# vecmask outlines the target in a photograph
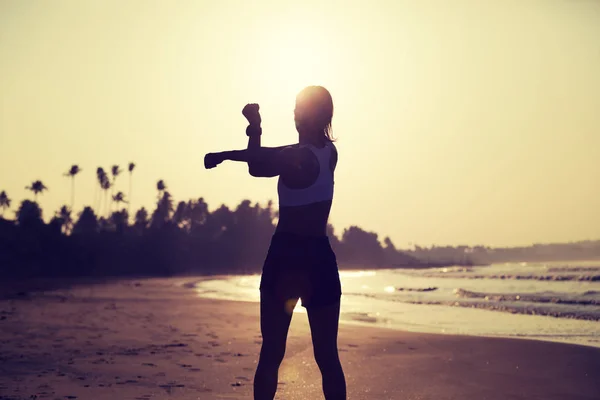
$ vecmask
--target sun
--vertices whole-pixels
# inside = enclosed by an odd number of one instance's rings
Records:
[[[318,30],[313,30],[293,24],[280,24],[264,30],[261,35],[261,40],[256,52],[257,62],[255,66],[257,68],[256,81],[268,97],[277,98],[294,99],[296,94],[303,88],[309,85],[324,85],[331,77],[335,67],[328,55],[323,38]]]

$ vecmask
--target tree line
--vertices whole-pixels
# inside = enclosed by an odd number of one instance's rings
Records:
[[[162,179],[156,182],[156,201],[153,211],[142,207],[131,214],[129,200],[132,195],[132,178],[136,164],[128,163],[129,189],[127,196],[115,187],[123,171],[117,164],[108,169],[96,168],[94,201],[75,216],[72,211],[75,201],[75,178],[83,170],[74,164],[64,174],[71,182],[70,205],[62,205],[46,223],[37,199],[50,189],[38,179],[25,187],[33,193],[33,198],[22,200],[10,219],[12,201],[4,190],[0,192],[0,276],[91,276],[205,274],[250,273],[260,272],[278,217],[271,201],[264,205],[245,200],[232,209],[224,204],[212,211],[202,197],[176,202]],[[500,262],[587,260],[600,258],[600,240],[558,244],[535,244],[531,246],[495,248],[487,246],[415,246],[411,249],[397,249],[389,237],[381,241],[376,233],[367,231],[357,226],[350,226],[337,236],[332,225],[328,225],[327,232],[341,268],[428,267],[458,265],[482,265]]]
[[[234,208],[223,205],[211,211],[202,197],[176,202],[162,179],[156,182],[157,197],[154,210],[148,210],[142,207],[131,215],[128,200],[131,196],[134,163],[129,163],[129,195],[115,189],[117,180],[123,171],[117,164],[107,171],[97,167],[94,204],[86,206],[75,216],[72,211],[75,200],[75,178],[82,170],[75,164],[64,175],[71,180],[71,205],[62,205],[46,223],[37,199],[49,190],[42,181],[36,180],[26,187],[33,193],[33,199],[22,199],[12,219],[5,216],[11,208],[11,200],[5,191],[0,192],[0,275],[22,277],[53,276],[113,276],[124,275],[167,276],[181,274],[259,273],[278,219],[271,201],[264,205],[244,200]],[[332,225],[328,225],[327,233],[341,265],[348,267],[385,267],[394,264],[418,264],[419,260],[396,249],[388,237],[381,243],[376,233],[366,231],[357,226],[346,228],[338,238]]]

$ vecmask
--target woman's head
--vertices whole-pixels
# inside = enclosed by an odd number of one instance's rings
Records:
[[[333,113],[333,103],[331,95],[324,87],[318,86],[309,86],[302,90],[296,97],[296,106],[294,111],[296,127],[300,135],[313,140],[320,140],[333,141],[331,124]]]

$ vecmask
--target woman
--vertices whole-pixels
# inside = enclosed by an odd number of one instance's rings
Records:
[[[212,153],[205,155],[205,168],[213,168],[225,160],[246,162],[253,177],[278,177],[279,219],[263,268],[260,286],[261,300],[261,329],[263,341],[258,365],[254,380],[254,400],[272,400],[276,393],[279,366],[284,356],[288,331],[293,309],[299,299],[308,312],[315,358],[322,374],[323,391],[327,400],[346,399],[345,379],[338,355],[337,342],[341,289],[336,259],[325,233],[333,197],[334,173],[337,162],[337,152],[331,136],[331,124],[333,113],[333,103],[330,93],[321,86],[310,86],[301,91],[296,98],[295,123],[299,136],[298,144],[275,148],[261,147],[261,120],[258,104],[249,104],[242,110],[249,122],[246,132],[249,137],[247,150]]]

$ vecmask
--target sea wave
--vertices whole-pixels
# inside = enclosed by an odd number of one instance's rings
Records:
[[[463,298],[470,298],[483,299],[487,301],[503,302],[506,301],[517,301],[533,303],[550,303],[557,304],[588,305],[600,305],[600,298],[597,291],[590,291],[586,292],[581,295],[576,295],[565,293],[548,292],[531,294],[497,293],[488,293],[471,291],[460,288],[453,291],[457,296]]]
[[[529,294],[501,293],[486,293],[471,291],[457,288],[454,292],[454,298],[430,296],[434,293],[420,292],[424,295],[417,298],[397,292],[393,294],[352,292],[343,294],[347,296],[353,296],[393,302],[420,305],[434,305],[483,309],[493,311],[505,312],[515,314],[549,316],[557,318],[562,318],[595,321],[600,321],[600,297],[598,291],[589,291],[579,295],[575,295],[564,293],[554,293],[550,292]]]
[[[448,302],[440,301],[407,301],[411,304],[432,305],[442,305],[458,307],[475,308],[493,311],[499,311],[517,314],[529,315],[548,316],[558,318],[574,319],[592,321],[600,321],[600,310],[587,310],[565,309],[559,309],[551,307],[518,305],[513,303],[507,303],[484,301],[486,302],[474,301],[465,302],[463,301]]]
[[[599,272],[600,274],[600,266],[573,266],[575,267],[567,266],[561,266],[557,267],[552,267],[547,269],[548,272]]]
[[[504,274],[457,274],[441,272],[437,272],[433,273],[429,273],[419,274],[419,276],[429,278],[442,278],[465,279],[486,279],[509,280],[526,280],[549,281],[588,281],[593,282],[600,281],[600,274],[512,274],[508,273]]]

